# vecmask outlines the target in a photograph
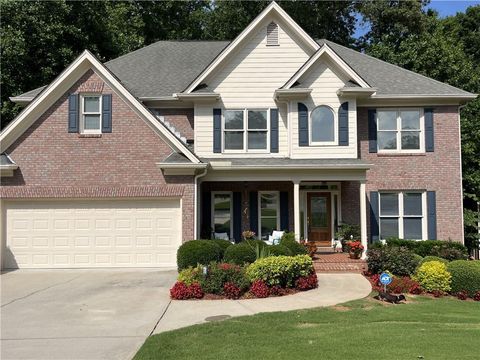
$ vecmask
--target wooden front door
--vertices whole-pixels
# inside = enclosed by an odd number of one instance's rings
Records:
[[[331,193],[307,193],[307,219],[308,241],[314,241],[317,246],[331,246],[331,241],[332,237],[331,230]]]

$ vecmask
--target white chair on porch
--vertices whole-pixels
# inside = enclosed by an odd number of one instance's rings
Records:
[[[284,231],[275,231],[274,229],[271,236],[270,234],[268,240],[264,241],[269,245],[278,245],[284,233]]]
[[[214,235],[214,239],[218,239],[230,241],[230,239],[227,233],[226,232],[218,233],[215,232]]]

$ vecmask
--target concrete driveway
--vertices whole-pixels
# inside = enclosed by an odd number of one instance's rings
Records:
[[[176,271],[142,270],[57,270],[53,271],[35,270],[20,270],[1,274],[1,348],[0,359],[10,359],[131,359],[136,352],[153,330],[169,304],[169,289],[176,279]]]

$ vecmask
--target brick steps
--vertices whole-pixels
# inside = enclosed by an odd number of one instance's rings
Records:
[[[337,272],[358,273],[362,273],[366,268],[366,264],[364,260],[350,259],[348,254],[342,253],[334,253],[333,251],[327,252],[321,251],[323,252],[317,252],[314,261],[314,267],[317,272]]]

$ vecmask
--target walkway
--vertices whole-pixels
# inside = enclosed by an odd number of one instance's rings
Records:
[[[361,274],[329,274],[324,273],[318,274],[319,280],[319,285],[317,289],[286,296],[261,299],[235,300],[208,300],[186,301],[172,301],[154,330],[154,334],[206,322],[208,318],[214,317],[225,318],[236,316],[250,315],[263,312],[287,311],[329,306],[366,297],[371,291],[370,283]]]
[[[314,266],[317,273],[332,273],[337,272],[346,273],[362,273],[367,268],[364,260],[350,259],[348,253],[341,253],[330,251],[323,251],[321,252],[317,252],[314,261]]]

